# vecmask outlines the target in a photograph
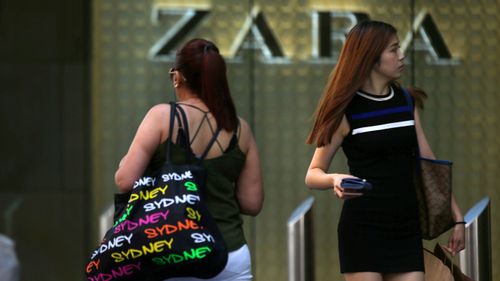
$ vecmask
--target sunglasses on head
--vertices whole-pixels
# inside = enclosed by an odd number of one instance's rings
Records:
[[[175,72],[179,72],[180,73],[182,78],[185,83],[187,80],[182,73],[182,71],[181,73],[177,67],[172,67],[169,71],[170,79],[173,80],[173,74],[174,76]]]

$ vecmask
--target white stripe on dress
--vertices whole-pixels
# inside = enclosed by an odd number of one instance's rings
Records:
[[[412,126],[414,125],[414,120],[409,120],[405,121],[390,123],[379,125],[363,127],[355,129],[352,131],[352,135],[369,132],[384,130],[388,129]]]

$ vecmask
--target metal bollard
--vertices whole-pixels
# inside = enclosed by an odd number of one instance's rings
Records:
[[[293,212],[287,221],[288,235],[288,281],[314,281],[314,254],[313,231],[313,214],[312,209],[314,201],[314,197],[311,196],[301,203]]]
[[[102,212],[99,218],[99,235],[98,239],[102,239],[108,230],[113,226],[113,222],[114,210],[115,208],[113,203],[112,203]]]
[[[465,241],[465,249],[459,253],[460,263],[460,267],[463,273],[476,281],[492,281],[492,265],[491,242],[490,208],[490,199],[487,197],[480,201],[472,208],[468,212],[464,217],[466,222]]]

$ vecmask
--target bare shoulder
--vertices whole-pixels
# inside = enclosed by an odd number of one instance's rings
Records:
[[[242,151],[246,153],[251,145],[254,143],[254,139],[252,131],[248,123],[243,118],[239,117],[240,126],[238,134],[239,134],[239,144]]]
[[[253,135],[250,127],[248,123],[243,118],[239,117],[237,118],[239,118],[240,128],[239,127],[240,132],[239,133],[241,138],[245,138],[252,137]]]
[[[169,118],[170,114],[170,110],[171,106],[168,104],[156,104],[149,109],[144,119],[146,120],[150,120],[155,121],[153,120],[160,121],[164,121]]]
[[[163,103],[161,104],[157,104],[150,108],[149,112],[147,113],[156,114],[161,114],[170,113],[170,108],[171,108],[170,104],[167,104]]]

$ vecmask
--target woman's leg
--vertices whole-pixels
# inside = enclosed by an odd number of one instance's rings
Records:
[[[384,274],[384,281],[424,281],[424,272],[418,271],[414,272],[396,273],[387,274]]]
[[[343,278],[347,281],[383,281],[382,275],[381,273],[373,272],[358,272],[354,273],[345,273]]]

